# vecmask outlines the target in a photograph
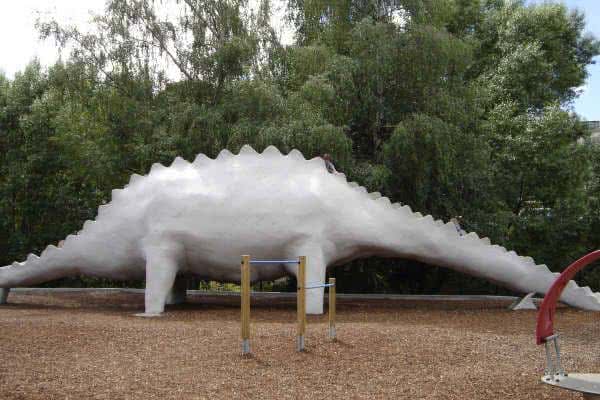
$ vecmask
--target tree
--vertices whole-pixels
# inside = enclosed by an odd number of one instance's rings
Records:
[[[510,101],[515,102],[523,112],[532,109],[539,110],[554,102],[567,103],[574,99],[577,94],[575,89],[582,85],[587,76],[585,66],[593,63],[593,57],[599,53],[599,44],[593,37],[584,34],[584,15],[577,11],[569,12],[565,5],[553,3],[525,6],[523,1],[496,1],[491,3],[473,36],[478,42],[476,61],[471,69],[471,74],[484,80],[490,87],[491,103]]]

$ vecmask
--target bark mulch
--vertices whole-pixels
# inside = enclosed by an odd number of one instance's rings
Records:
[[[549,387],[540,383],[544,362],[543,348],[534,344],[535,311],[509,312],[502,301],[462,303],[376,300],[362,301],[338,300],[338,342],[327,341],[327,316],[309,316],[305,353],[295,353],[295,308],[293,300],[253,299],[251,345],[254,355],[248,359],[240,356],[239,297],[191,297],[188,304],[170,307],[164,317],[148,319],[132,316],[143,309],[143,293],[53,293],[17,292],[10,295],[10,304],[0,307],[0,399],[348,399],[580,399],[581,395]],[[561,307],[557,313],[558,329],[563,337],[564,363],[568,371],[600,373],[600,314]]]

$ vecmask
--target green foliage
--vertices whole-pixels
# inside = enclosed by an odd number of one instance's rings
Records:
[[[285,152],[298,147],[308,158],[330,152],[338,168],[366,187],[442,219],[459,218],[465,230],[473,230],[557,270],[581,254],[600,247],[600,147],[591,145],[577,118],[566,111],[586,78],[585,68],[600,51],[599,42],[583,33],[584,16],[559,4],[526,5],[523,1],[493,0],[399,0],[379,2],[288,0],[288,18],[295,28],[296,44],[283,47],[269,23],[270,3],[263,0],[253,12],[244,0],[179,0],[171,2],[144,0],[108,0],[105,14],[95,17],[96,30],[86,32],[51,21],[37,21],[40,34],[72,49],[68,59],[45,70],[35,61],[11,80],[0,74],[0,266],[21,258],[79,229],[85,219],[94,218],[98,205],[109,200],[111,190],[124,185],[132,173],[145,174],[154,162],[170,163],[178,154],[191,161],[199,151],[215,157],[223,147],[235,152],[246,142],[260,150],[272,143]],[[333,271],[345,291],[373,291],[467,293],[499,291],[490,284],[439,268],[401,260],[370,259],[357,261]],[[600,274],[586,271],[579,279],[600,289]],[[66,285],[107,284],[96,279],[66,280]],[[285,289],[291,281],[273,286]]]
[[[486,192],[490,187],[485,169],[489,166],[489,153],[487,141],[473,134],[462,131],[457,127],[438,118],[422,114],[414,114],[396,127],[392,135],[384,147],[384,160],[390,171],[386,193],[391,193],[416,209],[447,219],[467,214],[470,208],[482,206],[481,202],[486,196]]]
[[[484,17],[474,36],[480,43],[477,50],[479,54],[472,71],[492,85],[491,98],[495,101],[513,101],[518,104],[521,110],[535,108],[539,109],[552,102],[568,102],[576,96],[576,88],[582,85],[586,77],[585,65],[590,64],[594,56],[599,50],[599,43],[590,36],[584,35],[584,15],[576,11],[569,12],[565,5],[552,3],[528,6],[523,6],[522,1],[497,1]]]
[[[516,114],[514,106],[502,104],[497,107],[489,114],[490,140],[494,148],[493,152],[494,172],[500,196],[517,214],[527,203],[545,207],[553,207],[555,202],[570,196],[577,196],[582,190],[587,177],[588,151],[587,147],[576,143],[586,133],[575,119],[555,105],[546,107],[541,116],[532,116],[528,114]]]

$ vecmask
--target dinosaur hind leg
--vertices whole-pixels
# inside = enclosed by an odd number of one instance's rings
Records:
[[[136,316],[150,317],[159,316],[162,314],[169,295],[174,285],[180,262],[181,249],[179,245],[175,243],[164,242],[157,245],[145,246],[146,260],[146,278],[145,301],[145,312]]]
[[[9,288],[0,288],[0,304],[6,304],[7,302],[8,295],[10,290]]]
[[[175,279],[175,281],[167,297],[166,302],[167,305],[171,305],[182,304],[186,302],[187,293],[188,277],[185,275],[178,275]]]

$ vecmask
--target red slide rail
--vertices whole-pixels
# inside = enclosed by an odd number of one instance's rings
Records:
[[[545,343],[547,338],[554,335],[554,316],[557,303],[565,287],[575,274],[589,264],[600,259],[600,250],[597,250],[582,257],[573,263],[561,273],[552,285],[550,289],[546,294],[540,307],[537,318],[536,331],[536,341],[538,345]]]

